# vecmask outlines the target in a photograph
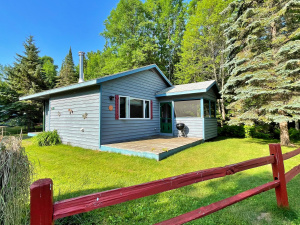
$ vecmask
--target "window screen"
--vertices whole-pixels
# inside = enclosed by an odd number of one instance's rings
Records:
[[[175,113],[175,117],[200,117],[200,100],[190,100],[188,101],[175,101],[174,103]]]
[[[209,112],[209,100],[205,100],[204,98],[204,117],[210,117]]]
[[[143,100],[134,99],[130,99],[130,118],[144,118],[143,115]]]
[[[212,101],[211,102],[211,117],[216,117],[216,113],[215,106],[216,103]]]

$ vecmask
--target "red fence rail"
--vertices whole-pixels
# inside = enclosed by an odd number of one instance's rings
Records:
[[[69,216],[90,211],[96,209],[118,204],[127,201],[136,199],[174,189],[200,182],[233,174],[249,169],[269,164],[272,164],[273,177],[273,181],[220,201],[159,223],[164,225],[173,224],[182,224],[197,219],[201,218],[245,199],[271,189],[275,188],[277,203],[278,207],[289,207],[286,184],[300,173],[300,164],[285,174],[284,167],[284,160],[288,159],[300,154],[300,148],[282,155],[280,144],[269,144],[270,156],[258,158],[222,167],[213,168],[180,175],[146,183],[128,187],[111,190],[64,200],[53,203],[53,184],[51,179],[45,179],[39,180],[33,183],[30,188],[30,207],[31,225],[37,225],[54,224],[55,220]]]

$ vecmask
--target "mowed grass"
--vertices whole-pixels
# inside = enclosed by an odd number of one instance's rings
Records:
[[[38,147],[32,144],[32,139],[27,139],[23,142],[30,159],[35,164],[35,179],[50,178],[54,181],[54,195],[55,201],[112,189],[129,186],[164,178],[198,170],[227,165],[255,158],[269,155],[268,141],[256,139],[241,139],[233,138],[227,139],[220,137],[216,139],[185,150],[159,162],[148,159],[90,150],[63,145],[48,147]],[[234,195],[272,180],[271,164],[222,178],[207,181],[124,203],[57,220],[55,224],[153,224],[179,215]],[[274,190],[268,191],[226,208],[220,211],[201,219],[193,221],[187,224],[296,224],[300,224],[300,174],[288,184],[288,190],[290,206],[289,210],[277,208]],[[285,167],[287,171],[300,163],[300,155],[286,161]],[[282,147],[284,153],[296,149],[296,147]]]

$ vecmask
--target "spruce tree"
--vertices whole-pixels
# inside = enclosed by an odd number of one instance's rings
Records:
[[[66,56],[62,64],[60,72],[57,81],[56,87],[60,87],[65,86],[76,83],[78,82],[79,76],[77,72],[76,71],[72,55],[72,51],[70,46],[69,52]]]
[[[4,122],[9,120],[15,118],[26,123],[28,130],[37,122],[41,122],[42,116],[42,106],[39,102],[29,101],[19,101],[19,97],[24,95],[33,94],[43,90],[47,89],[44,80],[44,74],[42,70],[42,64],[38,54],[39,54],[39,50],[36,46],[34,42],[33,36],[29,36],[23,44],[25,49],[24,54],[25,55],[17,54],[16,61],[12,67],[6,67],[5,72],[5,78],[7,82],[0,86],[0,122]]]
[[[228,54],[228,60],[226,65],[230,73],[230,77],[224,89],[224,95],[232,100],[229,107],[232,111],[231,123],[240,123],[251,124],[257,121],[268,123],[273,122],[279,123],[280,127],[280,137],[282,145],[289,145],[288,122],[295,121],[300,119],[300,21],[300,0],[244,0],[232,2],[229,6],[223,13],[231,12],[231,16],[227,24],[226,35],[228,47],[226,50]]]
[[[46,87],[43,77],[42,65],[39,56],[39,50],[36,46],[34,42],[33,36],[29,36],[23,44],[25,49],[24,55],[17,54],[16,61],[11,69],[8,73],[8,77],[9,83],[13,90],[15,90],[20,96],[29,94],[33,94],[47,88]]]

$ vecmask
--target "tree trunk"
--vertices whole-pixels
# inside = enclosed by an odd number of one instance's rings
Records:
[[[286,145],[286,146],[290,145],[290,140],[288,130],[288,123],[286,122],[281,122],[280,125],[280,141],[281,145]]]
[[[295,121],[295,129],[298,130],[299,130],[299,120]]]
[[[221,103],[219,98],[217,101],[218,105],[217,103],[219,112],[222,116],[223,113],[221,107]],[[223,120],[221,117],[221,127],[223,127]]]
[[[222,51],[221,53],[221,61],[220,65],[221,77],[221,91],[223,91],[225,79],[224,61],[224,56]],[[226,113],[224,104],[224,100],[223,97],[224,99],[223,95],[222,98],[220,100],[222,111],[222,118],[225,122],[226,118]],[[222,49],[224,50],[225,49],[224,45],[222,45]]]
[[[222,111],[222,120],[225,121],[226,119],[226,114],[225,110],[224,101],[222,97],[220,100]]]

